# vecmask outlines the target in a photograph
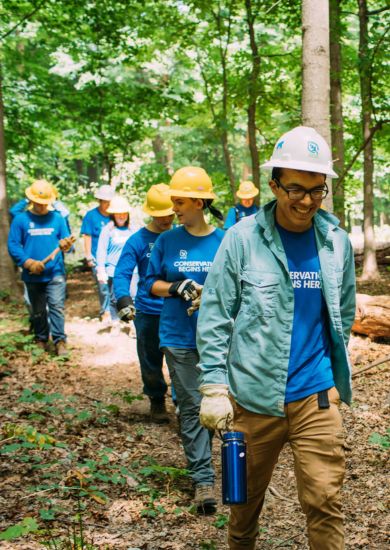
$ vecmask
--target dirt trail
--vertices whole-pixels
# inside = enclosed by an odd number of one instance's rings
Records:
[[[217,517],[200,518],[190,512],[192,490],[188,478],[171,479],[166,473],[159,476],[143,477],[142,468],[154,463],[163,468],[185,468],[185,462],[179,439],[173,405],[168,400],[171,419],[169,426],[155,426],[148,418],[148,400],[140,400],[128,404],[119,398],[117,392],[129,391],[134,395],[141,393],[142,388],[136,352],[136,340],[124,332],[114,333],[97,321],[98,305],[95,289],[89,273],[79,273],[69,279],[69,296],[66,309],[67,329],[72,354],[70,362],[60,363],[49,357],[33,363],[25,353],[15,357],[4,391],[0,396],[0,408],[6,422],[24,422],[31,412],[37,412],[33,405],[18,402],[21,392],[37,383],[43,385],[46,392],[59,392],[69,397],[76,396],[78,408],[95,410],[92,417],[84,421],[65,422],[63,417],[56,418],[39,404],[39,412],[47,415],[36,425],[41,432],[53,425],[57,439],[66,442],[75,454],[74,463],[63,457],[51,466],[60,483],[64,483],[71,470],[84,461],[95,460],[105,452],[109,462],[101,467],[107,475],[127,467],[138,476],[138,485],[131,476],[125,475],[126,483],[95,481],[103,484],[108,500],[103,504],[90,499],[85,514],[85,529],[95,548],[122,550],[225,550],[228,507],[219,506]],[[388,549],[388,529],[386,507],[388,488],[386,453],[383,447],[370,443],[370,437],[375,433],[385,436],[389,412],[390,368],[384,366],[354,380],[355,389],[352,409],[342,406],[346,429],[347,474],[343,495],[346,518],[346,549]],[[291,453],[287,447],[282,453],[272,480],[273,492],[267,494],[266,503],[260,524],[258,549],[287,548],[306,550],[305,521],[297,500]],[[35,500],[27,487],[41,483],[38,471],[8,454],[0,478],[0,531],[28,516],[39,517],[42,501]],[[367,338],[353,337],[351,341],[352,360],[365,364],[390,352],[389,345],[370,342]],[[18,539],[11,543],[0,542],[0,548],[33,550],[43,548],[35,534],[28,539]],[[98,405],[115,406],[117,410],[104,424],[100,423]],[[53,493],[51,506],[71,507],[70,498]],[[52,525],[60,533],[73,516],[64,512]],[[214,440],[214,457],[218,489],[220,485],[219,441]]]

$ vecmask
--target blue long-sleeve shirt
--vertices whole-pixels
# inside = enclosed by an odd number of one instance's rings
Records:
[[[216,253],[225,234],[223,230],[217,229],[205,236],[193,236],[184,227],[184,225],[166,232],[162,233],[156,241],[151,254],[146,280],[146,289],[149,293],[155,281],[160,280],[171,282],[187,279],[191,279],[203,285]],[[170,297],[164,299],[160,320],[160,347],[172,347],[184,349],[196,349],[196,330],[198,311],[188,317],[187,309],[191,305],[191,301],[187,302],[180,297]]]
[[[18,266],[22,266],[27,259],[42,260],[48,256],[53,250],[59,246],[59,241],[64,238],[70,235],[64,219],[58,212],[52,211],[44,215],[36,215],[29,211],[25,211],[15,217],[11,224],[8,240],[8,247],[9,253]],[[59,253],[54,258],[47,263],[44,271],[39,275],[31,275],[27,269],[23,268],[22,277],[23,281],[28,282],[47,282],[53,279],[56,275],[65,273],[63,254]]]
[[[71,231],[69,219],[70,211],[62,201],[57,200],[52,203],[53,209],[61,215],[65,220],[65,222],[70,233]],[[23,198],[12,206],[9,210],[12,219],[17,215],[21,213],[25,212],[30,202],[27,198]]]
[[[100,233],[104,226],[110,222],[110,218],[109,215],[104,215],[100,213],[98,206],[88,211],[84,217],[82,221],[82,227],[81,225],[80,235],[86,235],[91,236],[91,253],[94,259],[96,257],[97,247]]]
[[[96,256],[98,270],[104,270],[110,278],[114,276],[114,272],[124,246],[132,231],[127,226],[121,227],[114,226],[116,225],[112,221],[104,227],[101,232],[99,237]]]
[[[225,219],[224,229],[228,229],[237,223],[237,222],[246,217],[257,213],[259,209],[254,203],[251,207],[244,207],[240,202],[234,206],[230,208],[227,214],[226,221]]]
[[[117,299],[130,295],[130,287],[134,270],[138,268],[139,279],[135,299],[135,304],[136,310],[147,314],[160,315],[163,305],[163,298],[155,297],[151,296],[146,287],[145,280],[151,252],[157,239],[160,234],[151,231],[146,228],[142,228],[128,238],[114,272],[114,292]]]

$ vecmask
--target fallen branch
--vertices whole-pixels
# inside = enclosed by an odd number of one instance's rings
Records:
[[[354,378],[367,371],[379,365],[390,361],[390,355],[383,357],[371,363],[365,367],[356,371],[352,373],[352,378]]]
[[[269,485],[268,488],[270,493],[277,498],[283,500],[290,502],[293,502],[293,500],[289,498],[284,496],[277,491],[273,486]]]
[[[300,533],[298,533],[293,536],[286,539],[285,539],[276,545],[274,546],[271,547],[273,548],[278,548],[284,546],[289,542],[294,540],[300,536],[302,535],[301,531]]]

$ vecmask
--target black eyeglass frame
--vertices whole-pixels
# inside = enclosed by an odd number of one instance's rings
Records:
[[[313,201],[322,200],[327,196],[329,192],[329,188],[327,186],[325,182],[324,183],[325,187],[323,189],[315,188],[310,190],[306,190],[302,188],[298,189],[288,189],[282,184],[278,178],[273,177],[273,181],[287,193],[289,200],[302,200],[308,193]],[[299,193],[299,197],[291,197],[290,194],[296,192],[294,193]],[[316,192],[321,192],[321,196],[316,197],[312,194]]]

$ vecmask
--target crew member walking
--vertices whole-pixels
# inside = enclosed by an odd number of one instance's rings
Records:
[[[174,174],[170,183],[170,193],[174,211],[181,226],[161,234],[153,248],[148,269],[146,286],[153,294],[164,298],[160,322],[160,346],[165,355],[180,410],[182,442],[195,488],[195,502],[200,513],[214,513],[216,506],[214,491],[214,473],[211,463],[211,445],[209,432],[200,425],[198,415],[201,395],[198,390],[198,355],[195,338],[196,334],[197,311],[190,317],[188,311],[192,300],[197,300],[201,293],[202,287],[224,234],[223,230],[207,225],[204,215],[205,208],[222,220],[222,214],[211,205],[216,196],[213,191],[211,179],[203,169],[198,167],[183,167]]]
[[[92,209],[87,212],[83,219],[80,234],[83,235],[84,243],[84,251],[87,264],[92,270],[93,276],[97,284],[99,296],[100,308],[99,314],[102,321],[110,320],[110,295],[108,285],[99,283],[97,279],[96,264],[96,254],[98,241],[101,231],[105,225],[109,223],[110,217],[107,211],[111,200],[115,193],[112,187],[108,185],[102,185],[97,190],[94,196],[99,202],[99,206]]]
[[[26,189],[26,197],[31,202],[32,208],[17,215],[11,224],[8,240],[8,249],[11,256],[18,266],[23,267],[22,278],[26,286],[31,309],[33,328],[37,344],[45,350],[51,333],[57,355],[62,356],[67,356],[66,339],[64,324],[64,307],[66,287],[64,262],[62,253],[58,253],[46,263],[42,261],[59,247],[63,252],[69,251],[73,242],[63,217],[57,211],[49,211],[49,207],[56,198],[51,184],[44,180],[36,180],[31,186]]]
[[[165,404],[165,396],[168,388],[162,372],[163,364],[163,354],[159,346],[159,330],[160,316],[163,304],[163,298],[152,297],[146,289],[145,281],[150,255],[156,240],[161,233],[171,229],[174,216],[168,186],[164,184],[152,185],[147,193],[143,209],[145,213],[152,217],[149,224],[130,236],[125,245],[114,273],[114,291],[117,302],[118,315],[122,321],[129,322],[135,318],[134,322],[136,329],[138,358],[140,363],[144,394],[150,398],[150,413],[152,421],[159,424],[169,422],[169,418]],[[130,287],[134,271],[137,266],[139,277],[135,301],[135,308],[130,293]]]
[[[228,229],[244,218],[257,213],[258,207],[254,203],[254,199],[259,193],[259,191],[251,181],[242,181],[236,194],[241,201],[229,209],[224,226],[224,229]]]
[[[330,149],[324,139],[312,128],[298,127],[283,135],[276,144],[271,159],[263,166],[273,170],[269,185],[276,199],[262,207],[258,214],[240,222],[228,232],[218,252],[204,288],[198,327],[198,346],[200,357],[202,402],[200,416],[202,424],[209,429],[230,429],[234,415],[233,430],[244,432],[247,442],[248,503],[231,507],[229,526],[229,548],[233,550],[254,549],[259,528],[258,519],[275,464],[284,445],[289,442],[293,453],[299,500],[306,516],[310,549],[317,550],[344,550],[344,533],[340,491],[345,471],[342,421],[338,406],[340,401],[351,403],[351,375],[347,346],[355,311],[355,280],[353,251],[346,232],[338,227],[339,220],[319,207],[328,192],[326,177],[335,177]]]

